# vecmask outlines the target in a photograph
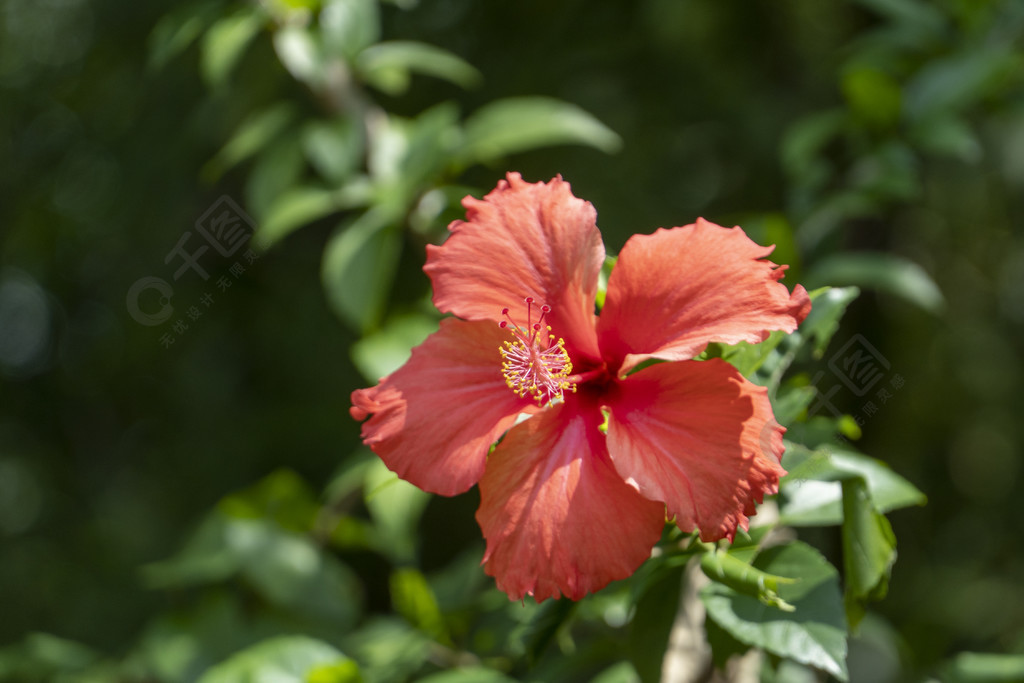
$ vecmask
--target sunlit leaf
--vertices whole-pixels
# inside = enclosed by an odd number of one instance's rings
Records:
[[[629,661],[622,661],[608,667],[600,673],[590,679],[589,683],[635,683],[639,679],[639,675],[634,665]]]
[[[397,569],[391,574],[389,584],[392,602],[395,610],[420,630],[443,643],[450,644],[451,641],[446,624],[432,590],[421,572],[416,569],[407,567]]]
[[[773,331],[766,340],[757,344],[742,342],[723,348],[721,357],[738,369],[741,374],[748,377],[760,368],[785,338],[786,334],[780,331]]]
[[[275,32],[273,40],[275,50],[282,63],[292,76],[298,80],[315,87],[321,82],[323,67],[319,50],[313,38],[306,27],[297,25],[288,25]]]
[[[869,125],[879,128],[891,127],[897,123],[901,111],[902,97],[899,84],[888,74],[869,66],[856,66],[849,69],[843,74],[841,83],[843,92],[853,112]]]
[[[365,480],[365,503],[373,519],[377,532],[374,540],[381,552],[389,556],[398,564],[410,563],[416,558],[418,539],[417,530],[421,516],[430,498],[430,494],[399,478],[378,459],[368,467]]]
[[[325,665],[335,665],[348,659],[341,652],[324,642],[304,636],[282,636],[264,641],[241,652],[205,672],[197,683],[253,683],[257,682],[292,683],[307,683],[307,675]],[[356,683],[359,679],[358,666],[347,666],[348,676],[334,679],[338,683]]]
[[[320,504],[304,480],[292,470],[282,468],[271,473],[249,488],[226,497],[218,503],[218,509],[231,517],[254,519],[264,518],[272,520],[285,529],[300,533],[310,532]]]
[[[323,45],[328,54],[342,57],[348,60],[354,59],[361,51],[379,40],[380,32],[378,3],[374,0],[324,0],[319,20]]]
[[[494,669],[474,666],[475,667],[463,667],[441,672],[417,679],[417,683],[515,683],[515,680]]]
[[[842,530],[846,613],[851,628],[855,628],[864,615],[866,602],[884,598],[887,590],[892,567],[896,559],[896,539],[888,520],[873,505],[866,483],[861,478],[850,478],[842,482],[843,525]]]
[[[266,519],[230,517],[219,511],[209,516],[179,554],[167,560],[147,565],[142,576],[151,587],[164,588],[214,584],[236,577],[241,578],[268,602],[302,615],[339,626],[353,624],[361,608],[359,583],[349,569],[312,543],[308,536],[291,532]]]
[[[848,679],[846,664],[847,645],[845,618],[837,571],[816,550],[800,542],[794,542],[785,546],[769,548],[757,556],[754,566],[770,574],[797,579],[794,583],[778,586],[781,597],[796,609],[790,612],[767,606],[754,597],[742,594],[717,582],[711,584],[700,593],[709,617],[738,641],[820,669],[843,681]]]
[[[409,625],[401,617],[377,617],[366,622],[356,631],[344,635],[343,644],[344,649],[362,664],[363,674],[367,680],[384,682],[406,680],[423,666],[432,651],[432,642],[426,635]]]
[[[407,90],[411,72],[436,77],[466,88],[473,87],[482,79],[481,74],[469,63],[448,51],[428,44],[411,41],[389,41],[370,46],[359,54],[356,65],[359,75],[369,84],[389,94],[399,94]]]
[[[917,264],[898,256],[882,253],[851,253],[847,252],[826,257],[818,262],[805,278],[807,286],[836,285],[851,285],[883,291],[895,295],[932,313],[940,313],[945,306],[944,297],[932,278]]]
[[[310,122],[302,132],[302,146],[310,162],[323,177],[333,183],[339,183],[347,178],[358,169],[363,156],[365,143],[362,126],[356,120],[345,117],[339,117],[332,120]]]
[[[859,296],[860,290],[855,287],[828,287],[811,291],[812,309],[798,329],[801,339],[812,339],[816,358],[821,356],[839,327],[839,322],[849,305]]]
[[[943,683],[1018,683],[1024,679],[1024,655],[963,652],[942,666],[939,678]]]
[[[238,63],[250,43],[262,27],[264,16],[256,7],[252,6],[220,19],[209,28],[202,41],[201,71],[206,83],[212,87],[221,86]]]
[[[345,220],[330,238],[324,251],[321,272],[322,282],[332,308],[351,327],[366,332],[376,327],[382,317],[401,249],[402,235],[396,228],[394,220],[387,212],[372,208],[353,220]]]
[[[262,247],[269,247],[297,229],[333,213],[339,209],[337,193],[319,187],[305,187],[300,185],[290,188],[277,197],[267,209],[265,217],[259,227],[254,239]]]
[[[559,100],[541,97],[520,97],[493,101],[475,112],[465,121],[465,140],[457,156],[458,160],[465,164],[489,161],[539,147],[562,144],[577,144],[588,145],[608,153],[617,151],[622,144],[619,136],[593,116],[574,105]]]
[[[874,507],[882,514],[900,508],[924,504],[927,498],[908,481],[894,472],[883,462],[855,452],[834,448],[813,450],[787,441],[783,464],[790,473],[780,481],[780,515],[784,523],[794,525],[828,525],[841,523],[843,519],[841,481],[852,478],[861,478],[865,481]]]
[[[407,361],[413,347],[425,340],[427,336],[437,330],[438,325],[436,317],[424,315],[406,315],[391,319],[379,330],[359,340],[352,345],[351,354],[354,364],[368,381],[375,382],[397,369]]]

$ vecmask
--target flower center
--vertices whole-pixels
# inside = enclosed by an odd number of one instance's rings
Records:
[[[536,322],[532,321],[534,297],[527,297],[525,301],[527,308],[527,323],[525,327],[519,325],[511,318],[508,307],[502,310],[502,315],[507,319],[498,324],[501,328],[510,330],[515,339],[505,341],[499,350],[503,358],[502,371],[508,387],[521,397],[530,394],[541,406],[546,402],[558,402],[562,400],[564,390],[575,391],[577,386],[568,379],[573,367],[562,338],[556,339],[549,326],[544,325],[545,318],[552,309],[547,305],[540,306],[540,315]]]

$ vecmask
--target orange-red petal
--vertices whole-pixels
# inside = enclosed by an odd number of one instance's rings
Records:
[[[784,429],[775,422],[766,389],[748,382],[734,367],[719,359],[704,361],[684,361],[655,364],[618,382],[607,398],[610,412],[607,435],[610,456],[619,474],[649,499],[664,502],[680,528],[687,532],[699,527],[702,540],[732,539],[738,528],[746,529],[749,518],[764,495],[777,492],[779,477],[786,473],[780,465]]]
[[[501,372],[500,344],[509,336],[493,322],[469,322],[444,318],[439,330],[414,349],[408,362],[374,387],[353,391],[351,415],[360,420],[370,417],[362,426],[362,440],[397,474],[422,489],[444,495],[455,495],[471,488],[483,474],[489,447],[513,425],[519,413],[536,411],[536,405],[528,398],[520,398],[507,388]]]
[[[594,328],[594,306],[599,274],[605,255],[593,205],[572,195],[569,184],[558,177],[547,183],[527,183],[516,173],[510,173],[482,201],[469,197],[463,200],[468,219],[450,224],[451,234],[442,246],[428,246],[425,270],[432,280],[436,308],[468,320],[502,320],[502,309],[506,307],[526,325],[524,299],[529,296],[553,309],[546,319],[556,336],[564,337],[570,356],[598,358]]]
[[[598,429],[602,419],[597,404],[573,394],[565,403],[550,408],[512,429],[489,458],[485,475],[480,483],[481,503],[477,518],[487,542],[484,571],[496,578],[497,586],[516,601],[530,594],[538,601],[563,595],[574,600],[632,574],[648,557],[664,526],[664,505],[643,498],[620,478],[608,457],[604,436]]]
[[[606,302],[597,326],[603,356],[613,370],[624,373],[646,358],[682,360],[697,356],[709,342],[762,342],[772,330],[794,331],[810,310],[810,300],[804,288],[798,284],[792,293],[778,281],[784,274],[785,266],[779,267],[764,258],[774,249],[757,245],[738,227],[727,229],[699,218],[697,223],[629,238],[610,277]]]

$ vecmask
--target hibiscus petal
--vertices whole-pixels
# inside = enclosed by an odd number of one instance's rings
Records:
[[[699,528],[702,540],[733,539],[737,528],[747,529],[748,519],[766,494],[778,492],[778,478],[786,473],[780,464],[785,429],[775,422],[766,389],[748,382],[734,367],[719,359],[704,361],[685,361],[656,364],[617,382],[609,396],[608,451],[620,475],[649,499],[663,501],[681,529],[688,531]]]
[[[599,358],[594,330],[594,306],[599,274],[605,255],[592,204],[572,196],[569,184],[558,177],[547,183],[526,183],[518,173],[510,173],[482,200],[468,197],[462,201],[467,211],[467,221],[454,221],[449,227],[451,234],[442,246],[427,246],[427,263],[423,269],[432,279],[435,305],[443,312],[450,312],[464,319],[502,321],[502,309],[508,306],[519,324],[526,325],[524,299],[529,296],[553,309],[546,319],[556,336],[564,337],[570,354]]]
[[[792,293],[778,281],[786,270],[764,259],[775,248],[758,246],[738,227],[727,229],[699,218],[697,223],[629,238],[610,277],[606,303],[597,326],[603,356],[611,368],[623,374],[644,359],[654,357],[669,360],[692,359],[710,342],[762,342],[772,330],[793,331],[811,309],[807,291],[798,284]]]
[[[483,474],[489,447],[513,424],[520,413],[537,411],[535,403],[528,398],[521,398],[508,389],[501,371],[500,345],[509,335],[492,322],[468,322],[455,319],[443,319],[439,330],[414,349],[408,362],[374,387],[353,392],[351,414],[357,421],[373,415],[362,427],[362,440],[397,474],[422,489],[444,495],[453,495],[469,490]]]
[[[664,526],[664,505],[647,500],[622,481],[608,457],[604,436],[598,429],[602,419],[597,403],[570,396],[565,403],[550,408],[511,430],[489,458],[485,475],[480,483],[481,505],[476,517],[487,541],[485,571],[496,578],[497,585],[515,601],[532,594],[538,601],[563,595],[575,600],[614,581],[631,575],[648,557]]]

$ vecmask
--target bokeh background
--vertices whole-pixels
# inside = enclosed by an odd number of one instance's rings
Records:
[[[786,282],[861,287],[831,350],[860,334],[889,364],[890,397],[858,396],[839,381],[824,358],[801,371],[828,399],[813,408],[848,413],[857,448],[885,461],[928,495],[929,504],[892,515],[900,551],[889,591],[851,648],[851,670],[861,680],[924,680],[961,651],[1024,654],[1024,523],[1020,514],[1024,313],[1024,4],[1014,0],[701,0],[331,3],[309,1],[136,3],[107,0],[3,1],[0,5],[0,608],[0,672],[14,681],[85,672],[112,680],[191,680],[207,665],[287,623],[306,633],[330,633],[332,622],[394,642],[395,568],[474,572],[482,546],[473,518],[475,491],[449,501],[397,490],[394,502],[366,495],[383,476],[360,449],[347,398],[430,330],[429,284],[421,271],[425,244],[439,241],[463,194],[486,192],[510,169],[533,181],[561,174],[595,207],[610,252],[630,236],[707,217],[778,245],[775,261],[792,264]],[[353,601],[296,607],[302,598],[265,595],[286,580],[204,545],[194,531],[269,515],[279,527],[314,529],[342,568],[315,579],[353,591]],[[258,238],[227,258],[209,249],[197,258],[209,280],[172,254],[182,240],[193,255],[203,242],[196,226],[211,208],[227,206]],[[129,289],[144,276],[172,284],[175,315],[158,325],[144,325],[130,312]],[[473,580],[477,613],[506,609],[487,581]],[[137,305],[150,312],[161,309],[157,290],[147,289]],[[475,652],[498,651],[476,630]],[[448,617],[465,608],[438,595]],[[824,551],[838,547],[827,533],[816,540]],[[449,56],[393,40],[437,46]]]

